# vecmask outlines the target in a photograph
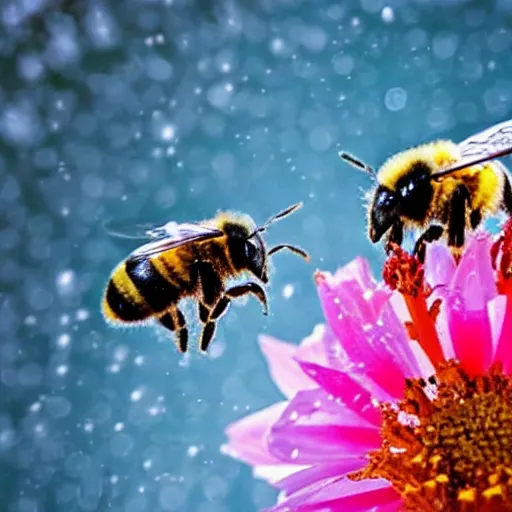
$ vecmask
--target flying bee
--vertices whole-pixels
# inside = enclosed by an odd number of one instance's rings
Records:
[[[386,251],[390,250],[390,244],[402,245],[404,229],[424,229],[414,245],[414,253],[423,261],[425,250],[425,244],[445,237],[452,254],[458,259],[463,249],[466,230],[475,230],[485,218],[502,211],[512,215],[512,191],[510,177],[506,167],[495,159],[512,154],[512,119],[493,126],[457,144],[447,140],[440,140],[408,149],[389,158],[378,171],[350,154],[343,152],[339,156],[352,165],[370,174],[376,182],[368,208],[368,236],[372,243],[377,243],[386,234]]]
[[[262,235],[273,223],[293,213],[302,207],[302,203],[298,203],[274,215],[261,226],[257,226],[250,216],[237,213],[222,212],[212,219],[199,223],[168,223],[162,226],[130,226],[108,230],[114,235],[137,238],[136,232],[141,229],[142,238],[151,240],[134,251],[113,270],[102,301],[102,307],[104,318],[112,324],[137,325],[154,318],[165,328],[175,333],[177,346],[181,353],[187,352],[188,332],[184,316],[179,307],[180,300],[187,297],[197,300],[200,320],[203,325],[199,348],[205,353],[214,335],[217,321],[226,311],[232,299],[251,294],[261,302],[264,315],[268,314],[268,303],[265,290],[259,283],[251,280],[243,284],[227,287],[227,280],[247,273],[265,285],[269,280],[269,257],[285,249],[301,256],[308,261],[310,256],[301,248],[288,244],[279,244],[267,250]]]

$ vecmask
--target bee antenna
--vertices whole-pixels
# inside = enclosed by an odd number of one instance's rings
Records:
[[[354,167],[374,177],[376,173],[374,168],[368,164],[367,164],[360,159],[344,151],[339,151],[339,157]]]
[[[279,212],[271,217],[262,225],[258,227],[250,234],[248,238],[252,238],[258,233],[266,231],[270,225],[302,208],[303,204],[301,201]]]

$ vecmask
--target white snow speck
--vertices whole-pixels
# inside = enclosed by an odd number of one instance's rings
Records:
[[[290,299],[293,295],[295,291],[295,287],[291,284],[287,284],[283,287],[282,294],[283,298],[288,299]]]

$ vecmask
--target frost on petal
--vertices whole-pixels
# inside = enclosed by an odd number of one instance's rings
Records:
[[[287,406],[287,402],[280,402],[246,417],[228,426],[225,432],[228,438],[228,442],[222,447],[222,452],[227,455],[252,465],[274,465],[281,462],[271,455],[267,448],[267,438],[271,425],[277,421]]]
[[[259,340],[260,346],[269,366],[269,372],[273,380],[281,392],[288,398],[292,398],[296,392],[302,389],[310,389],[316,387],[313,381],[306,376],[294,358],[298,349],[296,346],[286,343],[267,335],[260,335]]]
[[[378,428],[366,421],[322,390],[318,389],[299,392],[290,402],[279,419],[272,427],[268,439],[269,450],[272,455],[287,463],[308,464],[334,462],[339,461],[341,457],[358,456],[378,447],[380,443],[380,436]]]
[[[490,256],[491,244],[489,237],[478,236],[471,239],[450,284],[450,291],[446,300],[450,335],[453,343],[455,355],[461,362],[464,369],[471,374],[482,373],[491,363],[493,352],[492,334],[488,312],[488,303],[496,297],[497,293]]]
[[[355,380],[347,373],[336,370],[323,367],[314,363],[299,361],[300,365],[304,372],[320,386],[330,395],[339,400],[347,407],[373,425],[379,428],[382,418],[379,409],[376,408],[373,402],[371,393]]]
[[[354,481],[342,476],[335,476],[319,482],[314,483],[287,497],[277,505],[265,511],[268,512],[310,512],[324,510],[344,512],[362,512],[370,509],[374,510],[379,506],[386,506],[395,502],[399,506],[398,496],[387,480],[377,479],[362,481]]]

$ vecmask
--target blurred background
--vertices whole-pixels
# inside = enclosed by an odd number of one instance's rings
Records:
[[[375,166],[394,152],[439,136],[460,140],[510,116],[512,101],[512,3],[507,0],[355,0],[351,1],[251,0],[2,0],[0,4],[0,497],[1,512],[144,511],[251,512],[273,503],[277,494],[265,483],[253,479],[249,468],[219,453],[227,424],[280,398],[257,346],[258,334],[267,333],[296,344],[323,320],[311,274],[317,268],[333,271],[359,254],[369,259],[378,276],[383,251],[366,240],[363,191],[371,185],[370,178],[339,161],[338,150],[348,149]],[[192,330],[191,357],[179,357],[169,336],[156,329],[116,330],[105,325],[98,308],[110,270],[137,245],[109,237],[101,225],[108,219],[193,221],[213,216],[219,208],[242,210],[259,222],[299,199],[306,203],[302,211],[270,229],[267,241],[298,243],[313,254],[311,265],[285,252],[275,258],[275,273],[270,287],[271,315],[265,319],[256,300],[232,309],[221,322],[209,358],[196,354],[197,323]]]

